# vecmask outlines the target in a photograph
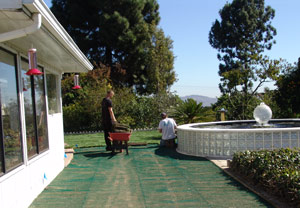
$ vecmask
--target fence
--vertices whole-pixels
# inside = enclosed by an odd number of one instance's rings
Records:
[[[89,134],[93,134],[102,133],[105,131],[101,130],[97,130],[99,131],[86,131],[70,132],[65,132],[65,135],[76,135]],[[133,129],[133,132],[138,131],[153,131],[158,129],[156,128],[136,128],[138,129]]]

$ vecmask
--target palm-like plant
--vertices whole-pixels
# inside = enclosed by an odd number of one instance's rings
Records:
[[[201,102],[197,104],[197,102],[193,99],[187,99],[181,103],[173,109],[172,115],[178,124],[191,123],[199,122],[204,121],[211,121],[215,120],[215,113],[208,107],[203,107]]]

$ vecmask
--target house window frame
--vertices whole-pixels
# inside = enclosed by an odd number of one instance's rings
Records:
[[[50,116],[57,114],[61,114],[62,112],[61,106],[60,91],[61,88],[60,83],[61,76],[60,74],[55,72],[56,71],[51,71],[48,69],[47,68],[44,72],[46,78],[45,81],[46,89],[45,87],[46,92],[47,102],[47,115],[51,115]],[[47,76],[49,75],[54,75],[55,77],[56,93],[55,91],[56,98],[56,102],[57,112],[51,113],[50,114],[49,107],[49,100],[48,89],[47,80],[48,82]]]
[[[44,66],[38,63],[37,62],[37,67],[41,69],[43,73],[42,75],[37,75],[39,76],[43,76],[43,90],[45,106],[45,115],[46,119],[45,120],[47,132],[46,137],[47,135],[48,144],[48,148],[41,150],[39,149],[38,132],[37,125],[36,100],[35,85],[33,75],[30,79],[32,92],[31,97],[32,101],[33,108],[34,120],[34,124],[35,140],[37,149],[35,154],[29,157],[28,155],[27,148],[27,142],[26,127],[25,108],[24,110],[22,119],[24,119],[24,126],[25,130],[23,135],[24,137],[24,141],[26,144],[26,153],[23,153],[27,155],[26,156],[28,162],[37,157],[43,153],[49,151],[50,149],[49,133],[48,122],[48,114],[49,116],[48,107],[48,101],[47,96],[46,75],[46,70]],[[22,78],[22,61],[24,62],[28,62],[28,58],[24,56],[20,55],[20,69],[19,67],[20,75],[20,81]],[[24,96],[22,96],[22,104],[24,107]]]
[[[0,172],[0,177],[7,174],[8,173],[23,165],[24,165],[25,161],[24,148],[24,138],[23,140],[24,133],[22,119],[23,118],[22,113],[22,108],[23,102],[20,100],[22,100],[20,96],[20,79],[19,62],[19,58],[18,54],[0,45],[0,50],[13,56],[14,58],[14,62],[15,74],[16,82],[17,98],[19,114],[19,119],[20,141],[21,149],[20,149],[22,157],[22,162],[7,170],[5,163],[5,153],[4,136],[3,127],[2,106],[0,106],[0,126],[1,130],[0,139],[0,144],[1,152],[0,157],[2,168],[2,172]]]
[[[49,121],[48,117],[49,115],[48,106],[47,91],[46,80],[47,78],[45,74],[48,69],[44,64],[38,62],[38,67],[42,68],[44,72],[43,77],[43,88],[44,86],[43,92],[45,96],[44,98],[45,106],[45,116],[46,116],[45,120],[47,132],[46,135],[48,139],[48,148],[43,150],[38,150],[40,154],[36,154],[29,158],[27,154],[27,144],[26,131],[25,118],[24,99],[24,95],[21,89],[22,85],[23,85],[22,80],[22,68],[21,64],[22,60],[29,61],[25,54],[27,53],[23,51],[19,51],[8,46],[4,44],[0,43],[0,49],[14,56],[15,70],[16,81],[17,93],[17,98],[19,113],[20,135],[22,162],[14,167],[7,170],[7,168],[3,169],[3,172],[0,172],[0,182],[11,175],[9,174],[19,170],[19,168],[29,165],[33,162],[47,154],[49,154],[50,149],[51,150],[49,134]],[[60,86],[59,79],[61,75],[55,73],[53,74],[58,75],[57,83],[58,82],[58,93],[59,93]],[[5,157],[2,159],[2,154],[5,154],[4,150],[0,155],[0,160],[4,162],[1,164],[3,165],[5,161],[3,161]],[[61,101],[60,94],[58,94],[57,93],[59,105]],[[61,106],[59,106],[60,114],[62,111]],[[0,142],[0,148],[2,148],[2,144]],[[4,140],[3,143],[4,146]]]

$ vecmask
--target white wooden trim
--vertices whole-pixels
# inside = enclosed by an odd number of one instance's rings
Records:
[[[41,14],[43,19],[42,21],[45,28],[51,32],[58,41],[75,57],[86,70],[86,71],[94,69],[93,68],[93,66],[79,48],[73,40],[56,18],[47,6],[42,0],[24,0],[23,3],[28,10],[32,13],[36,13],[37,12]]]

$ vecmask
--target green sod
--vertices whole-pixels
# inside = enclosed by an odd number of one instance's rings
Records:
[[[103,133],[97,133],[95,134],[72,135],[65,135],[65,143],[67,143],[67,147],[74,148],[79,147],[77,148],[88,147],[105,146],[104,135]],[[153,144],[157,144],[159,143],[161,138],[161,134],[157,131],[140,131],[136,132],[133,132],[130,138],[129,144],[130,143],[142,143]]]
[[[163,148],[159,148],[155,145],[143,147],[130,147],[128,156],[125,153],[117,154],[113,156],[102,147],[76,149],[76,153],[72,162],[42,193],[32,204],[30,208],[45,208],[49,207],[62,208],[70,207],[74,208],[115,207],[132,207],[136,208],[143,207],[156,207],[160,208],[171,207],[209,207],[213,208],[222,207],[241,207],[245,208],[264,207],[271,207],[267,203],[232,179],[223,173],[224,172],[209,161],[203,158],[182,155],[173,150]]]

